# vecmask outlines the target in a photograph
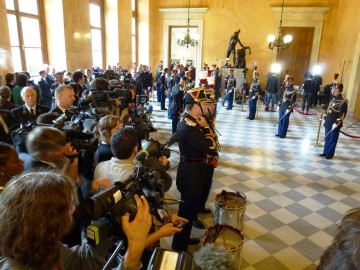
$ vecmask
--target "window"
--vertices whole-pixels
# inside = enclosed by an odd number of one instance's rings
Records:
[[[132,0],[132,62],[135,63],[137,62],[137,5],[136,0]]]
[[[103,36],[104,38],[103,28],[102,3],[103,2],[100,1],[96,2],[90,3],[90,20],[91,34],[92,52],[93,66],[97,67],[104,68],[104,64],[103,66],[104,60],[104,41]]]
[[[7,15],[9,30],[10,41],[12,57],[14,69],[15,72],[26,71],[30,73],[30,75],[37,75],[40,69],[42,69],[45,57],[45,53],[43,44],[41,22],[42,18],[40,12],[40,4],[38,0],[6,0]]]

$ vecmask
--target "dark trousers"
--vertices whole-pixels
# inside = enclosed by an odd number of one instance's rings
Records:
[[[257,101],[256,97],[255,99],[250,99],[249,102],[249,119],[251,120],[255,119],[256,111]]]
[[[161,102],[161,84],[156,84],[157,96],[157,102]]]
[[[189,221],[184,227],[182,231],[174,235],[172,245],[172,249],[176,251],[186,251],[188,247],[188,242],[190,238],[193,220],[196,218],[199,208],[200,201],[200,197],[190,197],[183,193],[181,193],[181,200],[185,202],[181,203],[180,203],[179,207],[178,216],[180,216],[189,220]]]
[[[176,132],[178,123],[179,121],[179,115],[178,113],[176,114],[172,114],[172,134],[174,134]]]
[[[283,118],[282,119],[278,124],[278,133],[279,137],[284,138],[286,137],[287,132],[289,124],[290,113],[289,113],[284,116],[284,114],[287,112],[280,110],[279,113],[279,119]]]
[[[161,106],[161,110],[165,110],[165,103],[166,97],[165,93],[161,88],[160,95],[160,100]]]
[[[340,132],[340,128],[337,128],[330,132],[331,128],[332,127],[328,128],[325,127],[325,135],[329,133],[329,134],[325,139],[324,151],[323,153],[328,157],[332,158],[334,155]]]
[[[303,95],[302,110],[303,112],[305,109],[305,105],[306,107],[306,113],[308,113],[310,106],[311,105],[313,101],[312,100],[312,95],[309,93],[305,93],[304,91]]]
[[[204,209],[206,204],[207,199],[208,199],[212,184],[213,181],[214,167],[210,165],[207,165],[206,168],[206,180],[200,200],[199,208],[199,212],[200,211]]]
[[[168,98],[169,102],[168,103],[168,119],[172,119],[172,115],[170,111],[171,106],[172,98],[170,95]]]

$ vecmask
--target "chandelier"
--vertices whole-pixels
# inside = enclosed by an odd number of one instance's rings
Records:
[[[279,27],[279,31],[278,36],[276,39],[274,35],[269,35],[267,39],[269,43],[268,47],[270,48],[268,49],[274,49],[275,47],[283,49],[287,49],[289,47],[290,43],[292,40],[292,36],[290,35],[284,35],[286,36],[282,37],[282,18],[283,14],[284,0],[283,0],[281,12],[281,17]]]
[[[198,37],[197,33],[190,33],[190,19],[189,15],[190,5],[190,0],[189,0],[188,13],[188,22],[187,29],[186,33],[177,33],[176,36],[177,40],[177,44],[180,46],[186,46],[187,49],[189,46],[189,45],[194,47],[198,45],[198,41],[199,37]]]

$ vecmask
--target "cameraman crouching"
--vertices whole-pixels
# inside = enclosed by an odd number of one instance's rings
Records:
[[[26,174],[20,175],[8,183],[0,197],[0,248],[1,252],[0,263],[0,269],[37,269],[41,270],[56,269],[68,270],[79,269],[93,270],[102,268],[106,262],[105,258],[109,248],[114,244],[107,238],[95,248],[85,243],[80,246],[70,248],[60,243],[60,239],[70,230],[73,219],[73,213],[75,209],[74,200],[72,193],[72,181],[66,177],[54,172],[33,172]],[[144,197],[140,198],[136,195],[137,212],[134,220],[130,223],[128,214],[122,216],[122,227],[128,239],[128,248],[124,258],[117,270],[128,269],[138,269],[142,267],[139,259],[144,248],[147,234],[151,225],[151,217],[149,213],[149,205]]]

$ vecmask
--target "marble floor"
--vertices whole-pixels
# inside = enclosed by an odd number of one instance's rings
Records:
[[[206,206],[214,210],[215,206],[215,196],[223,190],[230,191],[238,191],[245,194],[247,198],[244,228],[244,244],[242,248],[242,256],[241,269],[247,270],[258,269],[292,269],[315,269],[324,250],[332,241],[337,225],[348,209],[360,206],[360,139],[350,138],[341,133],[334,158],[327,160],[318,156],[322,151],[322,145],[316,145],[319,123],[321,108],[310,112],[316,115],[306,116],[295,111],[291,116],[289,130],[287,138],[281,139],[274,136],[277,132],[276,124],[278,112],[265,112],[263,104],[259,106],[258,115],[254,121],[247,120],[248,108],[237,105],[229,112],[219,103],[216,127],[220,134],[219,138],[221,146],[220,163],[214,174],[212,190]],[[159,103],[152,102],[154,109],[153,115],[154,125],[159,131],[150,134],[164,144],[171,133],[171,122],[167,118],[167,112],[160,111]],[[342,130],[349,134],[356,136],[360,136],[360,123],[355,123],[356,119],[348,117]],[[176,168],[169,172],[173,178],[173,185],[165,198],[180,198],[175,183]],[[200,219],[208,226],[213,225],[213,216],[201,214]],[[178,164],[179,154],[173,151],[170,160],[173,168]],[[205,231],[193,228],[191,236],[203,238]],[[162,247],[170,250],[172,237],[161,240]],[[168,207],[169,212],[177,213],[177,205]],[[201,245],[189,247],[191,253],[199,249]],[[324,129],[320,128],[319,143],[324,136]],[[178,150],[177,143],[170,148],[174,151]]]

